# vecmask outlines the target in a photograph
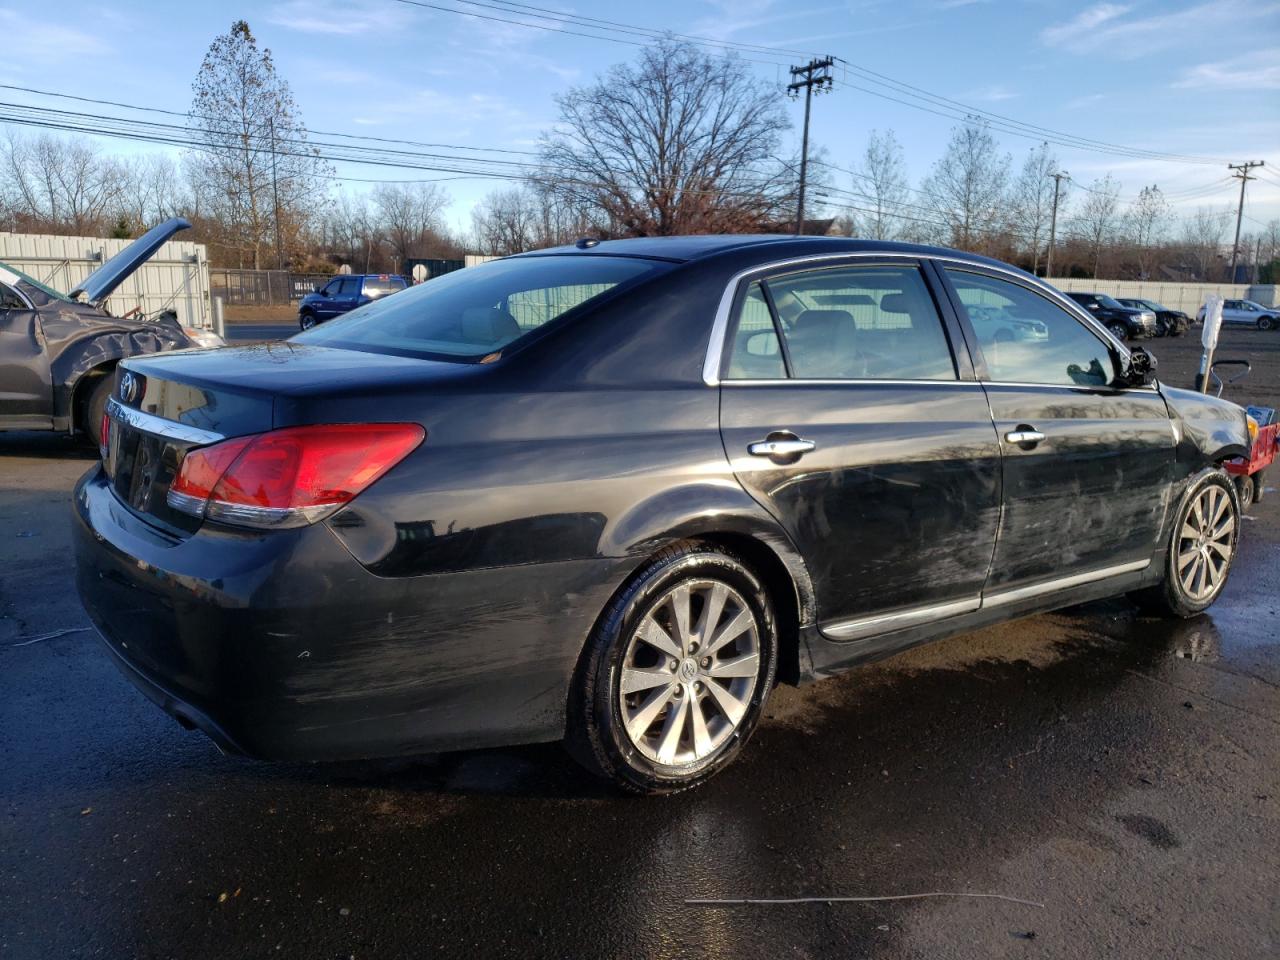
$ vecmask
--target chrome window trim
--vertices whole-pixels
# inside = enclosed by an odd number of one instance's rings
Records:
[[[175,440],[196,445],[206,445],[216,443],[226,439],[224,435],[180,423],[122,405],[116,398],[110,398],[106,408],[108,416],[137,430]]]
[[[744,282],[780,269],[835,261],[895,259],[952,263],[975,270],[1003,274],[1052,302],[1080,321],[1106,344],[1113,346],[1127,359],[1130,355],[1128,348],[1077,304],[1049,285],[1012,269],[951,256],[897,251],[856,251],[825,254],[813,254],[756,265],[736,273],[728,282],[716,310],[703,367],[703,381],[708,386],[716,387],[725,382],[720,375],[727,332],[737,291]],[[815,382],[790,377],[780,382],[794,383]],[[1059,384],[1016,384],[1026,386],[1071,386]],[[856,382],[850,379],[829,382],[844,383]],[[870,380],[857,382],[891,382]],[[945,383],[957,381],[930,381]],[[923,381],[896,381],[914,383]]]
[[[1096,569],[1078,574],[957,601],[918,607],[883,615],[839,621],[819,628],[823,636],[838,642],[845,642],[888,633],[992,607],[997,607],[1070,588],[1144,570],[1150,566],[1151,560],[1147,559]]]

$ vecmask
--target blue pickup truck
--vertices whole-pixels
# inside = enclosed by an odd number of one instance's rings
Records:
[[[404,277],[396,275],[381,274],[377,275],[350,275],[338,276],[304,297],[299,304],[299,326],[304,330],[350,311],[371,301],[405,289],[408,284]]]

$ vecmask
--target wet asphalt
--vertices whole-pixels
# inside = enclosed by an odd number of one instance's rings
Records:
[[[950,639],[803,689],[780,688],[742,760],[700,791],[667,799],[626,800],[600,787],[553,745],[344,765],[273,765],[222,757],[201,735],[185,732],[132,689],[99,648],[74,597],[69,540],[69,490],[92,456],[61,437],[0,434],[0,957],[559,957],[1268,958],[1280,955],[1280,491],[1252,508],[1230,584],[1208,615],[1175,624],[1141,617],[1124,599],[1088,605]],[[1224,340],[1256,363],[1245,400],[1280,402],[1280,336],[1230,330]],[[1187,339],[1151,344],[1168,382],[1189,382],[1199,347]],[[818,897],[813,903],[734,906],[688,905],[687,899]],[[834,904],[823,897],[890,897],[928,893],[988,893],[1016,899],[945,897]]]

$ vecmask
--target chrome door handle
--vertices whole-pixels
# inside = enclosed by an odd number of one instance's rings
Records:
[[[816,442],[797,438],[787,439],[770,439],[754,442],[748,445],[748,453],[754,456],[771,457],[787,457],[796,456],[813,451],[816,447]]]
[[[1005,435],[1005,439],[1008,443],[1015,444],[1035,444],[1046,439],[1046,435],[1038,430],[1032,429],[1020,429],[1009,432]]]

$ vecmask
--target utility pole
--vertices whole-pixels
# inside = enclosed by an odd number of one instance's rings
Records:
[[[805,90],[805,109],[802,142],[802,153],[800,167],[797,214],[794,234],[800,236],[803,227],[805,210],[805,196],[807,169],[807,160],[811,98],[816,86],[818,92],[830,91],[833,80],[830,71],[833,65],[833,59],[829,56],[819,60],[815,59],[803,66],[790,68],[790,74],[797,79],[787,86],[787,92],[793,99],[797,98],[801,89]]]
[[[1264,161],[1256,161],[1239,164],[1228,164],[1228,170],[1240,171],[1231,175],[1240,180],[1241,184],[1235,235],[1233,246],[1228,283],[1235,283],[1237,261],[1239,252],[1239,245],[1246,183],[1250,180],[1256,178],[1249,175],[1251,169],[1264,166]]]
[[[1053,275],[1053,259],[1056,240],[1056,223],[1062,179],[1071,179],[1066,171],[1059,171],[1049,175],[1055,180],[1051,219],[1051,225],[1049,243],[1046,264],[1045,277],[1050,279]]]
[[[280,208],[278,188],[277,157],[277,147],[274,123],[274,118],[269,118],[269,127],[271,142],[271,159],[274,218],[274,227],[277,269],[284,269],[280,226]]]

